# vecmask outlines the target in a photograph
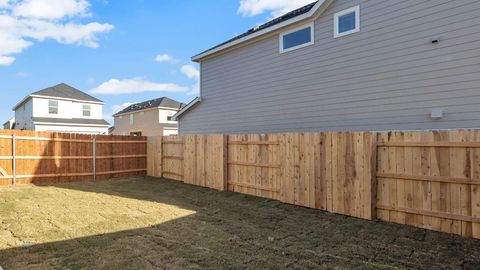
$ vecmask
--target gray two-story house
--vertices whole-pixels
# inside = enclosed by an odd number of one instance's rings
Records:
[[[193,61],[200,63],[201,71],[201,96],[174,116],[179,122],[179,134],[204,133],[251,133],[340,130],[403,130],[473,128],[480,128],[480,0],[437,0],[433,1],[403,0],[320,0],[269,22],[193,57]]]

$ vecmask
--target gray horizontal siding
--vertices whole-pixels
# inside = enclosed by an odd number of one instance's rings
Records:
[[[279,54],[278,36],[265,39],[201,63],[202,81],[202,103],[180,118],[180,132],[184,134],[193,133],[244,133],[331,130],[374,130],[472,128],[480,127],[480,37],[478,15],[480,11],[480,1],[474,0],[444,1],[427,1],[337,0],[315,23],[315,45],[283,54]],[[333,13],[361,4],[361,32],[338,39],[333,39]],[[431,108],[446,108],[446,117],[435,122],[429,118]],[[430,40],[437,37],[441,39],[440,44],[432,45]]]

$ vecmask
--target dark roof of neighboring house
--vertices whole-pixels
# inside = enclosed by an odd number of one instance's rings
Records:
[[[68,124],[89,125],[103,125],[108,126],[110,125],[106,120],[102,119],[82,119],[76,118],[72,119],[54,118],[48,118],[32,117],[33,122],[38,123],[47,123],[64,124]]]
[[[138,111],[144,110],[152,108],[163,107],[175,109],[181,109],[185,104],[174,100],[167,97],[161,97],[163,98],[159,98],[147,101],[134,104],[126,108],[115,114],[116,115]]]
[[[270,21],[257,27],[252,28],[250,29],[246,32],[235,37],[220,44],[202,52],[201,54],[219,47],[234,41],[250,35],[257,32],[269,27],[270,27],[288,20],[304,14],[309,12],[315,5],[318,1],[314,2],[302,7],[285,14],[285,15],[281,16]]]
[[[64,83],[62,83],[55,86],[51,87],[32,93],[31,95],[45,96],[79,100],[81,101],[102,102],[104,102],[81,91],[70,86]]]

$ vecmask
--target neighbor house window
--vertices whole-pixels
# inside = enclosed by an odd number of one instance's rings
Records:
[[[83,116],[86,117],[90,117],[91,115],[91,105],[83,105]]]
[[[167,121],[172,121],[172,116],[167,116]]]
[[[334,37],[336,38],[355,33],[360,31],[360,5],[352,8],[339,12],[334,15]]]
[[[132,114],[131,113],[129,117],[130,125],[133,125],[134,121],[134,115]]]
[[[58,114],[58,101],[54,100],[49,100],[48,103],[49,114]]]
[[[280,53],[284,53],[290,51],[308,46],[314,44],[314,25],[315,24],[311,23],[306,26],[303,26],[290,31],[285,32],[280,35]]]

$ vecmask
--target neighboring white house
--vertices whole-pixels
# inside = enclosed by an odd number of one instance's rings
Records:
[[[3,128],[6,129],[14,129],[15,122],[15,118],[12,118],[10,119],[3,124]]]
[[[31,94],[18,103],[13,109],[15,112],[15,122],[14,129],[21,130],[48,131],[55,132],[93,134],[108,134],[109,123],[103,119],[103,108],[104,102],[70,86],[62,83],[58,85],[41,90]]]
[[[149,136],[163,136],[178,135],[178,123],[172,119],[172,116],[178,112],[185,104],[166,97],[155,99],[131,105],[114,115],[115,123],[113,133],[115,135],[126,135]]]

